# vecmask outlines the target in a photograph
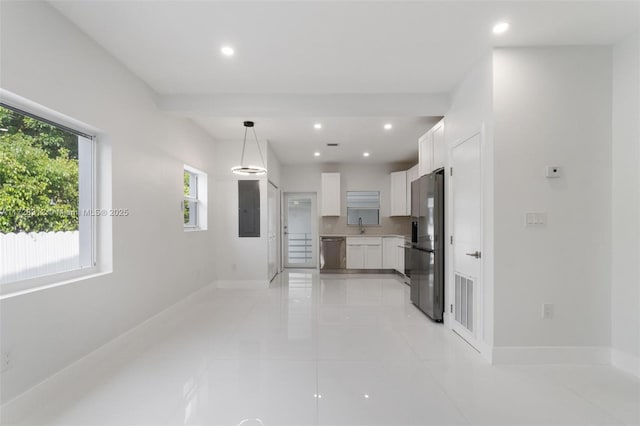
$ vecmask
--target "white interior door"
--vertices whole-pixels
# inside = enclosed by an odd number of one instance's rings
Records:
[[[283,241],[285,257],[284,262],[285,267],[292,268],[315,268],[317,265],[317,253],[318,249],[317,234],[317,226],[316,193],[284,193],[284,200],[283,231]]]
[[[449,301],[453,305],[452,316],[452,328],[466,340],[478,349],[478,343],[480,327],[482,292],[481,273],[482,269],[481,236],[482,211],[481,182],[481,136],[478,134],[453,147],[451,154],[451,163],[453,170],[451,178],[452,197],[453,269],[453,276],[450,282],[450,293],[453,297]]]
[[[268,233],[268,272],[270,282],[276,276],[280,268],[279,247],[278,240],[280,216],[280,206],[279,197],[280,193],[277,187],[271,182],[269,182],[268,189]]]

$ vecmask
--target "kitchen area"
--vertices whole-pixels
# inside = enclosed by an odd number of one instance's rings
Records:
[[[389,190],[386,198],[388,209],[383,209],[383,192],[373,186],[356,188],[372,190],[343,190],[340,172],[321,172],[319,202],[320,206],[319,265],[320,273],[378,273],[395,274],[410,287],[410,298],[412,303],[433,320],[439,322],[443,321],[445,280],[444,251],[445,186],[444,159],[444,125],[441,120],[418,141],[419,163],[403,170],[394,170],[386,175]]]

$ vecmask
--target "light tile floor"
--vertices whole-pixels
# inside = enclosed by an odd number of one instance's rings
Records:
[[[490,366],[458,336],[429,320],[408,301],[408,287],[393,275],[320,275],[315,271],[288,271],[276,278],[270,289],[228,289],[206,288],[104,348],[98,358],[103,360],[79,372],[67,371],[66,381],[49,390],[45,404],[33,408],[20,424],[83,425],[172,425],[176,424],[273,425],[592,425],[640,424],[640,381],[608,366]]]

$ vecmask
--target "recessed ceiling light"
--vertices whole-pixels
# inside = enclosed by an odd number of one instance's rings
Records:
[[[223,46],[221,49],[221,53],[226,56],[233,56],[235,52],[233,48],[229,46]]]
[[[368,152],[364,152],[363,155],[365,157],[369,157],[370,155],[370,153]]]
[[[501,22],[496,24],[495,24],[493,28],[493,33],[496,34],[502,34],[504,33],[509,29],[510,25],[509,23],[505,22]]]
[[[313,129],[322,129],[322,124],[320,123],[315,123],[313,127],[315,128]]]
[[[393,129],[391,128],[393,127],[391,123],[387,123],[385,124],[384,125],[384,129],[387,130]]]
[[[314,156],[318,157],[322,154],[320,152],[314,152]]]

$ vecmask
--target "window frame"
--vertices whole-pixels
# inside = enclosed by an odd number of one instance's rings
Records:
[[[350,190],[346,192],[347,218],[347,226],[360,226],[356,223],[349,223],[349,210],[368,210],[377,211],[377,223],[371,223],[369,224],[363,223],[362,226],[381,226],[381,191],[369,190]],[[377,207],[358,207],[349,205],[349,192],[364,192],[377,193]]]
[[[184,194],[184,188],[182,192],[181,209],[183,220],[183,227],[185,232],[200,231],[207,230],[207,173],[185,164],[183,168],[183,180],[184,178],[184,173],[188,173],[190,177],[189,189],[190,194]],[[185,201],[193,204],[195,208],[193,213],[195,217],[193,223],[184,223],[184,217]]]
[[[97,211],[97,196],[98,164],[97,157],[99,133],[95,128],[0,88],[0,105],[23,115],[46,123],[77,135],[78,139],[78,161],[79,167],[78,188],[79,194],[78,217],[78,227],[80,242],[80,267],[73,269],[52,273],[0,284],[0,300],[19,295],[70,283],[87,278],[109,273],[111,271],[101,271],[97,251],[98,243],[98,221],[97,215],[91,214],[86,216],[82,214],[83,210],[89,209],[93,212]],[[90,182],[82,185],[80,173],[90,176]],[[82,172],[80,170],[80,156],[84,157]],[[81,225],[85,230],[81,232]]]

